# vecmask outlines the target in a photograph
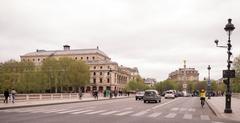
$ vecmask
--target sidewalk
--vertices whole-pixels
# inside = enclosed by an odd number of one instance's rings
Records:
[[[88,98],[82,98],[81,100],[79,99],[64,99],[48,100],[41,100],[31,101],[27,101],[12,103],[10,102],[6,104],[7,103],[0,103],[0,110],[7,109],[17,108],[28,107],[40,106],[49,105],[61,104],[74,103],[85,102],[96,101],[110,100],[109,98],[110,97],[99,97],[98,100],[94,99],[96,98],[90,97],[86,97]],[[114,99],[130,98],[131,96],[127,97],[129,96],[118,96],[117,98],[113,97],[111,100]]]
[[[240,111],[240,99],[235,98],[231,98],[231,105],[232,113],[224,113],[225,105],[225,96],[221,97],[211,97],[211,99],[207,99],[207,103],[212,111],[218,116],[216,117],[227,119],[229,120],[240,121],[240,115],[239,117]]]

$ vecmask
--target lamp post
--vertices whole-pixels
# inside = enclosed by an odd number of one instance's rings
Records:
[[[231,97],[230,82],[230,78],[234,78],[235,76],[235,72],[234,70],[230,70],[232,61],[230,60],[231,54],[232,56],[231,47],[232,47],[230,37],[231,33],[235,28],[233,24],[231,23],[232,19],[228,19],[228,23],[226,25],[224,29],[227,32],[228,36],[228,41],[227,46],[218,46],[218,42],[220,41],[216,40],[215,41],[215,42],[217,46],[217,47],[226,48],[227,48],[228,59],[227,62],[228,63],[227,68],[228,68],[227,70],[223,70],[223,78],[228,78],[224,80],[224,84],[225,83],[227,87],[226,92],[225,108],[224,113],[232,113],[231,104]]]
[[[112,94],[111,87],[112,86],[111,83],[111,75],[112,69],[110,67],[109,73],[110,77],[109,81],[110,85],[110,100],[112,98]]]
[[[211,95],[211,85],[210,76],[210,72],[211,68],[209,64],[207,70],[208,68],[208,99],[210,99]]]

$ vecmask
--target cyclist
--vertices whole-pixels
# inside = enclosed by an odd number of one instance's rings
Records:
[[[206,93],[204,89],[203,88],[200,92],[200,97],[202,108],[203,106],[205,101],[206,95]]]

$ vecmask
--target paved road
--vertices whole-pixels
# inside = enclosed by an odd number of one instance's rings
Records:
[[[204,108],[200,108],[200,102],[198,97],[181,97],[183,98],[169,99],[162,99],[162,103],[149,103],[145,104],[141,101],[135,101],[134,98],[121,99],[117,100],[111,100],[92,102],[86,102],[69,104],[53,105],[36,107],[0,110],[0,119],[1,123],[64,123],[66,122],[71,123],[77,123],[75,122],[87,123],[147,123],[186,123],[236,123],[232,121],[228,121],[221,119],[217,118],[210,110],[206,104]]]

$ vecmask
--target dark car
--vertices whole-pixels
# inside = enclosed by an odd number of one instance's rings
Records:
[[[145,92],[144,91],[140,91],[136,93],[135,98],[137,100],[142,100]]]
[[[144,102],[144,103],[149,102],[157,102],[155,103],[160,102],[161,102],[161,97],[158,92],[159,91],[153,90],[146,90],[143,98]]]

